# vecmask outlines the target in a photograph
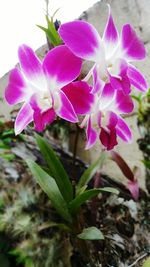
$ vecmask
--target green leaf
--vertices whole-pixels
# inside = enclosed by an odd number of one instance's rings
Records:
[[[80,189],[82,188],[89,183],[89,182],[97,171],[103,164],[104,161],[106,157],[106,154],[103,152],[99,158],[98,157],[97,161],[90,165],[91,166],[87,169],[86,170],[81,177],[79,181],[77,186],[76,193],[78,194],[80,193]]]
[[[48,27],[48,31],[47,32],[49,35],[50,36],[50,40],[54,46],[56,46],[62,44],[62,41],[56,29],[55,28],[55,27],[53,22],[49,20],[48,16],[46,16],[47,23]]]
[[[141,92],[138,96],[133,94],[131,96],[132,98],[136,100],[136,101],[140,103],[142,99],[142,95]]]
[[[29,160],[27,160],[27,163],[32,173],[36,180],[39,184],[42,189],[48,196],[57,212],[66,220],[70,222],[71,222],[71,216],[69,213],[66,201],[64,199],[54,179],[50,176],[39,166],[33,161]]]
[[[11,161],[15,159],[17,157],[13,154],[9,153],[5,153],[1,154],[0,152],[0,157],[9,161]]]
[[[96,196],[100,193],[105,192],[117,194],[120,192],[117,189],[109,187],[105,187],[103,188],[98,188],[87,190],[81,194],[79,195],[69,203],[69,208],[71,213],[74,214],[75,214],[82,204],[83,204],[88,200]]]
[[[150,265],[150,258],[149,256],[142,266],[143,267],[149,267]]]
[[[84,228],[82,232],[83,233],[81,233],[77,235],[78,237],[78,238],[86,240],[104,240],[104,236],[100,230],[98,228],[94,227],[87,227],[89,228]]]
[[[142,161],[147,169],[150,169],[150,161],[146,160],[142,160]]]
[[[46,28],[40,25],[38,25],[36,26],[43,30],[46,34],[49,40],[52,44],[53,46],[57,46],[63,43],[62,42],[62,41],[56,29],[55,28],[54,24],[46,15],[47,27],[49,28]]]
[[[46,33],[47,33],[47,28],[44,27],[40,25],[35,25],[38,27]]]
[[[52,222],[46,222],[44,223],[38,227],[38,231],[41,231],[45,229],[50,228],[56,227],[64,231],[68,232],[72,232],[71,228],[66,225],[67,224]]]
[[[73,188],[69,178],[63,166],[53,150],[47,142],[40,136],[36,134],[36,140],[39,147],[44,158],[48,165],[50,172],[51,175],[55,180],[58,186],[61,193],[66,201],[69,202],[73,199]]]

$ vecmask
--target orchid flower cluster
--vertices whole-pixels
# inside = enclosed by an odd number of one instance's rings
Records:
[[[63,43],[48,52],[42,62],[38,58],[32,49],[26,45],[19,46],[18,54],[21,69],[15,68],[10,72],[9,83],[5,91],[5,98],[10,105],[14,105],[23,102],[23,104],[17,116],[15,123],[15,133],[19,134],[29,123],[34,122],[35,130],[40,132],[44,130],[45,126],[52,123],[57,117],[57,116],[72,123],[79,123],[79,117],[82,118],[81,127],[85,127],[87,140],[86,149],[91,148],[96,142],[98,138],[106,149],[111,151],[117,144],[117,138],[119,137],[126,142],[131,142],[132,138],[132,132],[121,115],[131,113],[134,107],[131,95],[131,86],[133,86],[141,92],[145,92],[148,87],[144,76],[130,63],[139,60],[145,59],[146,53],[143,42],[139,38],[130,24],[123,25],[120,36],[115,26],[109,6],[109,15],[102,39],[92,24],[78,20],[62,24],[58,31]],[[83,60],[93,62],[92,68],[83,80],[78,79],[81,71]],[[92,85],[88,82],[91,76],[93,79]]]

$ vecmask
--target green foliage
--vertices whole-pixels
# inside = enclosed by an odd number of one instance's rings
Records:
[[[52,203],[54,207],[61,216],[66,220],[70,222],[72,220],[67,207],[67,204],[62,195],[54,179],[49,175],[39,166],[34,162],[30,160],[28,160],[27,163],[33,175],[36,179],[37,183],[38,182],[42,189],[48,196]]]
[[[143,267],[149,267],[150,265],[150,258],[149,256],[142,266]]]
[[[19,140],[23,140],[23,136],[21,135],[17,137],[16,137],[14,132],[13,125],[10,125],[10,127],[8,122],[8,124],[1,121],[0,122],[0,158],[7,159],[5,160],[11,161],[15,159],[15,155],[11,153],[10,146],[14,143],[15,143],[17,139]]]
[[[13,267],[12,259],[17,259],[18,266],[31,267],[56,267],[69,266],[72,248],[70,243],[62,233],[71,232],[71,229],[65,224],[57,222],[58,218],[56,213],[51,206],[50,202],[43,191],[31,180],[28,183],[25,181],[16,182],[12,184],[7,183],[6,179],[1,180],[0,203],[1,201],[0,210],[0,246],[1,262],[0,266],[7,267],[7,262]],[[5,233],[5,237],[1,237],[2,232]]]
[[[142,160],[142,161],[144,164],[146,168],[150,170],[150,161],[146,160]]]
[[[54,178],[62,195],[67,202],[71,201],[73,197],[73,189],[69,178],[63,166],[55,153],[48,143],[40,136],[36,134],[36,140],[42,154],[47,164],[48,164],[49,170],[50,175]]]
[[[77,194],[79,194],[81,190],[82,193],[86,188],[87,185],[97,171],[97,170],[101,168],[106,157],[106,154],[105,153],[101,153],[101,155],[97,160],[97,161],[90,165],[88,169],[84,172],[79,181],[77,185],[77,189],[76,190]]]
[[[103,193],[105,192],[117,194],[120,192],[117,189],[109,187],[105,187],[103,188],[98,188],[87,190],[79,195],[75,196],[77,197],[75,198],[70,202],[69,207],[70,210],[72,214],[75,214],[78,210],[82,204],[83,204],[88,200],[89,200],[94,197],[98,195],[99,193]]]
[[[36,134],[37,143],[40,149],[49,168],[48,173],[46,172],[39,166],[35,162],[27,160],[27,163],[34,177],[41,187],[43,191],[47,194],[57,212],[67,221],[70,223],[72,222],[71,214],[77,215],[78,210],[81,206],[83,204],[87,201],[101,193],[105,192],[118,194],[118,190],[109,187],[103,188],[98,188],[87,190],[86,189],[87,184],[92,178],[98,169],[102,165],[105,158],[104,152],[99,159],[86,170],[81,177],[77,186],[77,191],[78,193],[74,199],[73,196],[73,189],[70,180],[61,163],[53,150],[49,145],[43,138]]]
[[[57,30],[55,28],[53,21],[48,18],[48,16],[46,16],[47,26],[47,28],[43,27],[44,26],[37,25],[38,27],[46,33],[47,37],[48,38],[50,42],[54,47],[59,45],[62,44],[62,41],[59,35],[58,34]]]
[[[98,228],[94,227],[87,227],[89,228],[84,228],[82,232],[83,233],[78,234],[78,238],[86,240],[103,240],[104,238],[104,237],[102,233]]]

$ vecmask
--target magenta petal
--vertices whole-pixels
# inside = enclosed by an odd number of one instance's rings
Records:
[[[127,75],[128,66],[127,62],[123,59],[120,59],[120,58],[116,60],[111,71],[110,76],[110,82],[113,88],[117,90],[124,90],[122,91],[126,94],[129,94],[131,91],[131,86],[130,81]]]
[[[10,72],[9,81],[9,83],[5,90],[5,98],[7,102],[11,105],[17,104],[23,101],[24,101],[25,98],[27,93],[26,88],[25,82],[20,71],[16,68]]]
[[[146,81],[144,77],[141,72],[134,67],[134,66],[129,64],[128,69],[128,76],[130,81],[133,86],[134,86],[139,90],[143,92],[145,92],[148,88],[147,82]]]
[[[115,128],[116,125],[118,121],[118,117],[115,113],[110,111],[111,112],[107,112],[107,122],[108,120],[107,127],[110,129]]]
[[[74,123],[78,122],[78,119],[73,107],[71,103],[67,97],[64,93],[64,92],[60,90],[58,94],[56,95],[55,93],[54,100],[54,106],[56,106],[58,107],[55,107],[55,111],[57,115],[66,120]]]
[[[117,91],[116,94],[116,100],[115,98],[116,104],[116,108],[119,112],[124,113],[129,113],[133,111],[134,105],[132,98],[128,95],[126,95],[121,91]]]
[[[130,81],[127,75],[123,77],[122,78],[121,85],[122,87],[122,91],[125,92],[123,93],[127,95],[130,94],[131,90],[131,86]]]
[[[101,40],[99,35],[95,28],[90,24],[86,22],[78,20],[75,21],[66,23],[61,25],[58,31],[61,37],[67,46],[71,49],[74,54],[84,59],[95,61],[97,58],[97,51],[101,50]]]
[[[109,83],[105,84],[105,85],[100,96],[100,107],[98,108],[103,109],[108,107],[106,106],[109,106],[113,100],[115,95],[115,89],[110,85],[112,84]]]
[[[88,119],[86,131],[87,141],[86,148],[84,149],[89,149],[96,143],[97,137],[97,132],[92,126],[91,117]]]
[[[71,82],[75,79],[77,78],[80,73],[82,62],[82,60],[74,55],[65,45],[61,45],[61,46],[55,48],[48,52],[43,62],[43,66],[46,73],[49,78],[49,83],[53,88],[53,78],[56,82],[56,83],[60,84],[59,88]],[[52,85],[51,82],[51,78],[52,80]]]
[[[116,126],[116,132],[119,137],[124,141],[127,142],[131,142],[132,140],[132,135],[131,131],[129,127],[126,123],[125,120],[124,120],[120,117],[118,115],[118,122]]]
[[[21,133],[29,123],[33,121],[33,111],[30,105],[31,104],[25,103],[20,110],[15,121],[15,133],[16,135]]]
[[[116,130],[115,128],[108,129],[108,130],[103,128],[103,127],[101,128],[100,137],[99,135],[100,140],[103,145],[108,151],[113,149],[118,143],[117,141]]]
[[[139,185],[137,180],[133,180],[135,181],[128,181],[127,186],[127,188],[130,192],[133,198],[133,199],[137,201],[139,197]]]
[[[92,93],[94,94],[99,92],[103,86],[103,83],[100,79],[97,72],[97,69],[96,66],[93,70],[93,86]]]
[[[109,8],[109,13],[108,20],[104,31],[103,38],[103,42],[104,40],[106,54],[110,54],[114,51],[113,50],[116,46],[118,42],[119,36],[117,29],[115,26],[111,13],[110,9],[110,5]]]
[[[110,77],[110,82],[112,87],[117,90],[122,90],[121,80],[118,78],[111,76]]]
[[[46,125],[49,124],[50,124],[55,120],[56,116],[56,114],[53,108],[50,109],[49,109],[46,111],[41,113],[40,111],[34,111],[34,118],[35,130],[39,132],[40,132],[44,130]]]
[[[41,63],[40,61],[34,52],[30,47],[26,45],[23,45],[19,47],[18,52],[19,59],[21,66],[22,69],[26,77],[30,80],[39,81],[40,77],[43,76],[43,72]]]
[[[123,26],[122,30],[121,39],[121,43],[123,51],[124,56],[129,60],[140,60],[145,58],[146,54],[145,48],[143,43],[141,39],[138,37],[136,33],[130,25],[131,24],[127,24]]]
[[[94,95],[90,93],[91,89],[91,85],[90,87],[86,82],[80,81],[76,82],[73,82],[69,84],[62,88],[62,90],[65,94],[73,106],[74,109],[76,113],[80,115],[84,115],[88,113],[90,110],[94,101]]]
[[[111,76],[110,77],[110,82],[113,88],[117,90],[121,90],[125,93],[124,94],[128,95],[126,94],[130,94],[131,90],[131,86],[129,78],[127,76],[127,75],[123,77],[121,77],[121,79]]]

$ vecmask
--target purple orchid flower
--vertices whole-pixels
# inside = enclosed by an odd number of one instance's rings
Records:
[[[84,98],[84,106],[86,107],[89,105],[86,103],[90,103],[89,107],[89,111],[86,110],[86,115],[81,124],[81,128],[82,127],[86,126],[86,130],[87,142],[86,149],[90,149],[96,142],[98,138],[99,138],[104,147],[108,150],[112,150],[116,144],[117,146],[117,136],[119,136],[123,141],[127,142],[131,142],[132,136],[130,129],[124,120],[120,115],[128,113],[132,111],[134,106],[131,98],[129,95],[125,95],[121,90],[116,90],[112,87],[110,83],[105,84],[105,85],[101,91],[97,93],[96,90],[97,88],[96,75],[93,75],[94,83],[93,88],[88,87],[88,88],[84,90],[90,90],[89,99]],[[77,103],[76,90],[73,90],[74,94],[70,93],[68,86],[63,88],[63,89],[68,98],[72,104],[76,113],[84,114],[84,107],[82,107],[82,102],[80,105],[81,99]]]
[[[9,79],[9,83],[5,91],[5,97],[8,103],[12,105],[24,102],[24,103],[17,116],[15,123],[15,133],[19,134],[30,122],[34,121],[36,131],[42,131],[46,125],[54,121],[57,115],[66,120],[75,123],[78,121],[74,108],[62,89],[65,86],[71,83],[69,88],[76,86],[79,87],[79,95],[81,95],[83,91],[87,100],[84,106],[83,102],[83,110],[82,114],[86,113],[90,107],[90,101],[93,101],[93,96],[89,95],[88,85],[84,82],[76,82],[74,86],[72,82],[79,75],[82,63],[82,60],[74,55],[64,44],[48,52],[42,63],[41,63],[31,48],[23,44],[19,49],[18,54],[21,67],[21,71],[16,68],[11,71]]]
[[[102,39],[95,28],[90,24],[86,22],[78,20],[71,22],[65,23],[60,26],[59,33],[64,42],[75,55],[83,59],[89,60],[95,63],[93,67],[90,72],[92,74],[93,70],[97,72],[99,81],[97,85],[97,90],[99,90],[103,87],[105,83],[111,83],[112,87],[119,90],[123,90],[124,94],[129,94],[131,90],[131,85],[135,86],[139,90],[145,92],[148,87],[146,81],[144,77],[130,62],[137,60],[141,60],[145,58],[146,53],[143,42],[138,37],[133,29],[130,24],[125,24],[122,28],[120,38],[114,23],[109,6],[109,14],[108,19],[104,33]],[[89,74],[87,76],[89,79]]]

